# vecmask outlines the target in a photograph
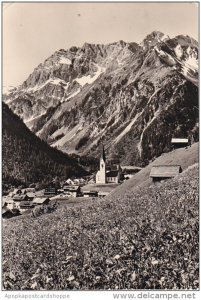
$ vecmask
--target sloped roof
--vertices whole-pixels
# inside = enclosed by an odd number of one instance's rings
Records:
[[[104,159],[102,160],[106,161],[106,157],[105,153],[104,146],[102,146],[101,159]]]
[[[33,205],[33,202],[27,201],[21,201],[20,203],[20,207],[23,206],[29,207]]]
[[[86,190],[82,192],[85,194],[98,194],[98,192],[96,191],[92,191]]]
[[[33,203],[39,204],[43,204],[45,201],[49,199],[50,198],[43,197],[45,198],[34,198],[32,202]]]
[[[172,138],[171,143],[188,143],[188,139],[186,138]]]
[[[106,173],[106,177],[117,177],[118,175],[118,171],[110,171]]]
[[[9,209],[7,207],[3,207],[2,210],[2,215],[10,214],[11,215],[12,214],[13,216],[13,212]]]
[[[27,198],[28,198],[26,194],[25,195],[21,195],[17,194],[13,196],[13,200],[17,200],[21,201]]]
[[[63,189],[71,191],[77,191],[79,188],[79,186],[74,186],[76,185],[72,186],[64,186]]]
[[[173,177],[179,174],[181,171],[182,170],[180,165],[159,165],[157,166],[153,166],[150,173],[150,177],[165,177],[163,178]]]
[[[27,196],[31,198],[34,198],[35,197],[35,193],[33,192],[27,192]]]

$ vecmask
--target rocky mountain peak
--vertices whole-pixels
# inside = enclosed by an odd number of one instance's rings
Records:
[[[81,47],[72,47],[68,50],[60,49],[38,66],[23,84],[18,89],[4,95],[4,101],[8,103],[11,109],[23,119],[27,126],[41,138],[45,140],[51,145],[69,153],[98,155],[99,144],[105,144],[107,153],[114,158],[116,154],[124,163],[141,163],[147,159],[151,159],[169,149],[171,137],[175,134],[180,137],[185,137],[189,130],[194,130],[196,135],[198,92],[198,47],[193,39],[183,36],[178,36],[172,39],[158,31],[154,31],[145,38],[141,44],[120,41],[104,45],[86,43]],[[165,138],[163,132],[167,133]]]

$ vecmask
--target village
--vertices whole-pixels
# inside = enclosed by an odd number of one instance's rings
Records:
[[[57,206],[70,200],[72,202],[73,199],[79,199],[84,201],[88,198],[89,199],[96,200],[96,198],[103,198],[125,181],[131,178],[137,173],[142,170],[142,168],[133,166],[121,166],[118,164],[108,168],[105,151],[103,145],[100,157],[100,166],[98,172],[89,177],[83,178],[69,178],[65,181],[61,182],[57,179],[52,182],[43,190],[37,190],[33,187],[21,188],[13,188],[8,195],[3,196],[2,209],[2,215],[3,219],[7,219],[18,216],[23,214],[32,213],[32,216],[38,216],[39,214],[52,212]],[[173,177],[182,172],[182,167],[179,165],[173,165],[161,165],[153,166],[150,173],[150,181],[155,184]],[[171,141],[172,149],[174,149],[191,146],[189,139],[183,138],[173,138]]]

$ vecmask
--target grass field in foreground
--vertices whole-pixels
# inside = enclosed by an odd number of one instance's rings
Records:
[[[199,260],[198,241],[199,212],[198,207],[198,166],[194,165],[183,173],[173,179],[159,185],[136,189],[122,196],[107,200],[103,199],[95,203],[89,203],[84,206],[69,208],[61,205],[54,214],[43,215],[35,219],[29,218],[18,218],[15,222],[8,220],[3,224],[3,285],[5,290],[24,290],[28,289],[39,290],[61,290],[76,289],[80,290],[109,289],[197,289],[199,284],[198,279]]]

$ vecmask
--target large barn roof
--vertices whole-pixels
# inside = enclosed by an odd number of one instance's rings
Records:
[[[182,170],[180,165],[159,165],[157,166],[153,166],[150,173],[150,177],[165,177],[163,178],[173,177],[179,174],[181,171]]]
[[[171,143],[188,143],[188,139],[186,138],[172,138]]]

